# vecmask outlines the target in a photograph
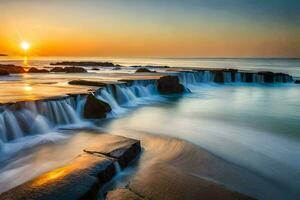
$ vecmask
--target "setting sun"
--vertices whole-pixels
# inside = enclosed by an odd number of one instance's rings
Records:
[[[24,41],[22,41],[20,45],[23,50],[26,51],[30,48],[30,44],[28,42]]]

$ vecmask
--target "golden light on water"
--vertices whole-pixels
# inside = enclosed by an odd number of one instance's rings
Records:
[[[24,91],[29,92],[33,89],[32,88],[30,85],[27,84],[23,87]]]
[[[22,41],[20,45],[22,49],[22,50],[27,51],[30,49],[30,44],[26,41]]]

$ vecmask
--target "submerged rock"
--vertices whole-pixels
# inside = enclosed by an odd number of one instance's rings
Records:
[[[166,94],[183,93],[184,91],[184,87],[181,83],[180,85],[179,78],[176,76],[163,76],[165,77],[161,77],[157,82],[157,86],[158,90],[161,94]]]
[[[34,67],[31,67],[28,71],[28,73],[49,73],[49,71],[45,69],[38,69]]]
[[[137,69],[135,73],[155,73],[155,71],[152,71],[148,69],[143,67],[144,68],[141,68]]]
[[[300,80],[297,80],[293,83],[297,84],[300,84]]]
[[[110,112],[111,110],[111,108],[109,104],[96,98],[94,95],[90,94],[87,98],[84,107],[84,117],[87,118],[91,119],[104,118],[106,117],[106,113]]]
[[[0,69],[0,76],[4,76],[9,75],[9,72],[5,71],[7,70]]]

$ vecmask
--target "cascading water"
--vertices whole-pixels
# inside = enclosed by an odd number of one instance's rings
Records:
[[[110,105],[112,109],[112,113],[110,113],[114,116],[121,113],[125,112],[126,110],[127,109],[123,107],[128,107],[135,106],[139,104],[140,98],[144,98],[153,96],[154,95],[158,95],[158,93],[155,80],[136,80],[138,81],[133,81],[129,83],[124,83],[113,85],[109,85],[104,88],[99,89],[96,93],[97,98],[106,102]]]
[[[3,142],[7,142],[28,135],[33,135],[45,133],[49,131],[56,126],[71,124],[75,124],[80,122],[80,116],[78,113],[81,113],[80,109],[77,107],[81,106],[82,102],[72,96],[67,98],[58,100],[33,101],[31,102],[22,102],[11,105],[4,105],[0,107],[1,111],[0,116],[0,137]],[[77,109],[80,110],[76,113],[76,109]]]
[[[234,70],[215,71],[211,70],[199,70],[197,71],[187,71],[176,73],[177,74],[175,75],[179,77],[181,83],[186,86],[189,85],[196,85],[200,83],[218,82],[219,83],[261,83],[259,84],[268,83],[284,83],[291,82],[293,81],[292,77],[286,74],[278,73],[263,72],[259,73],[247,72],[241,72]]]
[[[77,95],[57,100],[46,100],[42,101],[23,102],[10,105],[6,105],[0,106],[0,140],[5,143],[28,135],[35,135],[48,132],[57,126],[73,124],[80,124],[84,105],[87,97],[83,95]],[[157,80],[135,80],[124,83],[109,85],[99,89],[95,92],[95,96],[99,99],[108,103],[112,107],[112,112],[107,116],[114,117],[125,112],[128,107],[136,106],[140,104],[144,104],[149,102],[144,99],[155,96],[155,100],[158,100]],[[188,71],[175,73],[173,74],[179,77],[181,83],[186,87],[190,85],[196,85],[200,83],[219,82],[225,83],[240,82],[246,82],[265,83],[267,81],[276,83],[291,82],[293,78],[285,74],[272,74],[271,80],[262,73],[240,72],[233,70],[218,71],[208,70],[199,70],[197,71]]]

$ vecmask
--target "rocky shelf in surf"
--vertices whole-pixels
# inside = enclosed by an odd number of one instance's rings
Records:
[[[0,199],[13,199],[18,200],[24,199],[39,200],[62,199],[97,199],[99,189],[116,175],[120,169],[124,169],[138,156],[141,151],[140,141],[115,135],[104,134],[99,137],[99,145],[88,147],[68,164],[60,168],[54,169],[12,189],[1,194],[0,195]]]
[[[58,65],[69,66],[67,65],[72,66],[76,66],[93,67],[121,67],[121,65],[116,64],[109,62],[100,62],[84,61],[61,61],[63,62],[50,63],[50,65]]]
[[[0,138],[3,143],[28,135],[45,133],[55,127],[60,126],[79,123],[87,119],[100,119],[116,115],[122,111],[124,106],[134,106],[139,98],[149,97],[157,95],[164,95],[189,92],[188,85],[197,85],[203,83],[234,83],[238,82],[245,83],[285,83],[293,81],[292,77],[286,74],[280,73],[260,72],[256,73],[252,72],[242,72],[235,70],[228,69],[226,70],[196,70],[173,72],[166,76],[163,76],[158,79],[146,80],[124,80],[119,83],[109,84],[103,84],[100,82],[79,80],[71,82],[71,84],[86,85],[92,85],[97,87],[90,95],[87,102],[88,93],[82,94],[74,94],[61,97],[31,101],[4,104],[0,105]]]
[[[249,71],[240,71],[236,69],[197,69],[181,71],[183,70],[171,70],[177,73],[181,83],[185,85],[189,84],[210,83],[208,82],[215,83],[257,83],[261,84],[284,83],[289,83],[293,82],[293,78],[291,75],[283,73],[275,73],[268,71],[261,71],[257,72]]]

